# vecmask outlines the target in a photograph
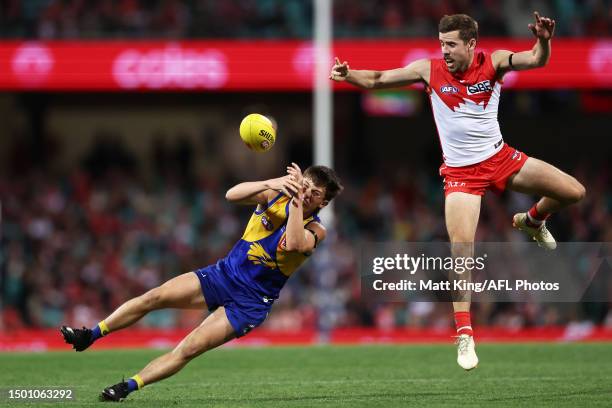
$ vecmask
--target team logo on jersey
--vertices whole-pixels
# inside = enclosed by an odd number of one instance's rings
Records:
[[[272,231],[274,228],[274,226],[270,219],[265,215],[264,214],[261,218],[261,222],[264,228],[268,231]]]
[[[492,92],[492,88],[489,80],[485,80],[478,83],[471,85],[469,85],[465,88],[467,88],[467,93],[468,95],[472,95],[487,92]]]
[[[458,89],[454,86],[450,84],[445,84],[447,85],[442,85],[440,88],[441,93],[445,94],[452,93],[457,93],[458,91]]]
[[[259,242],[255,242],[250,245],[247,255],[248,260],[252,262],[256,265],[262,265],[273,269],[276,267],[276,263]]]

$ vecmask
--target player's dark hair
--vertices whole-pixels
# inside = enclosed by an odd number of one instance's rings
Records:
[[[330,201],[338,195],[343,189],[340,179],[334,170],[328,167],[319,165],[315,165],[307,168],[304,172],[304,176],[310,178],[317,187],[325,187],[325,200]]]
[[[478,23],[471,17],[465,14],[456,14],[452,15],[446,15],[442,17],[439,23],[439,33],[445,33],[459,30],[459,37],[466,43],[471,39],[478,40]]]

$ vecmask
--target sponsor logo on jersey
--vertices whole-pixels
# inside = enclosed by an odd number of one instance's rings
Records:
[[[520,161],[522,157],[522,153],[517,150],[516,149],[511,158],[511,160],[515,160]]]
[[[441,93],[445,94],[452,93],[457,93],[458,91],[458,89],[454,86],[450,84],[445,84],[447,85],[442,85],[440,88]]]
[[[467,88],[467,94],[469,95],[473,95],[486,92],[492,92],[492,88],[489,80],[485,80],[478,83],[471,85],[469,85],[465,88]]]

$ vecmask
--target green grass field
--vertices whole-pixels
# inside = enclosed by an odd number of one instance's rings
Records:
[[[213,351],[198,358],[176,376],[133,393],[123,404],[129,407],[392,407],[470,406],[499,407],[518,406],[583,407],[612,406],[612,344],[547,344],[477,345],[481,366],[470,372],[464,372],[455,364],[455,348],[451,345],[277,347],[273,348],[226,348]],[[101,405],[96,398],[102,388],[136,372],[161,351],[138,350],[134,351],[91,351],[79,354],[73,352],[29,353],[0,353],[0,386],[6,396],[6,389],[12,387],[69,387],[75,390],[76,402],[66,403],[71,407]],[[11,401],[3,397],[0,406],[20,407],[33,406],[61,406],[56,402],[51,403]]]

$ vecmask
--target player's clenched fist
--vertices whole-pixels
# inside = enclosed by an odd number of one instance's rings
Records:
[[[348,75],[349,71],[349,66],[347,62],[340,63],[340,60],[335,56],[335,63],[332,68],[331,73],[329,79],[337,81],[345,81]]]

